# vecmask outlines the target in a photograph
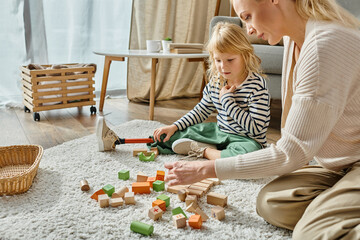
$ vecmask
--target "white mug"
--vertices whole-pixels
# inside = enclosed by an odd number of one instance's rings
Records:
[[[159,52],[161,49],[161,41],[159,40],[146,40],[147,50],[147,52]]]
[[[163,53],[170,53],[170,43],[172,43],[172,41],[166,40],[162,40],[162,43]]]

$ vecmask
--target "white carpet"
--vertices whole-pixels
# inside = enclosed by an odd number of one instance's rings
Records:
[[[194,230],[188,226],[184,229],[176,229],[173,225],[171,218],[171,209],[180,206],[185,210],[185,203],[181,202],[175,194],[163,192],[172,198],[170,205],[160,221],[152,221],[147,215],[152,203],[160,193],[155,192],[135,196],[136,205],[124,205],[117,208],[100,208],[95,200],[90,199],[91,194],[107,184],[111,184],[117,188],[123,186],[131,187],[131,183],[136,181],[136,174],[141,171],[151,176],[155,176],[157,170],[166,170],[163,166],[164,162],[178,160],[180,156],[172,155],[159,155],[155,162],[142,162],[132,155],[132,149],[145,147],[145,144],[130,144],[118,146],[115,152],[102,153],[97,151],[97,146],[95,134],[67,142],[61,145],[45,150],[37,175],[29,191],[21,195],[0,197],[0,239],[136,239],[144,237],[130,230],[130,222],[135,220],[153,224],[154,232],[151,238],[158,239],[285,239],[291,239],[291,232],[273,226],[267,223],[256,214],[255,205],[257,193],[268,180],[226,180],[220,185],[212,187],[211,191],[228,195],[228,205],[225,209],[226,218],[222,221],[211,219],[203,223],[202,230]],[[154,129],[163,125],[158,122],[135,120],[121,125],[114,129],[120,137],[139,138],[147,137],[152,134]],[[81,192],[79,183],[82,178],[87,179],[92,189],[88,192]],[[130,170],[130,179],[126,181],[117,179],[118,170]],[[199,206],[210,216],[211,206],[206,203],[206,196],[200,199]]]

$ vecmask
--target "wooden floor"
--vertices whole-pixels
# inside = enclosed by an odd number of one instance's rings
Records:
[[[70,140],[76,139],[91,134],[95,132],[95,127],[98,116],[104,115],[109,126],[115,126],[134,119],[139,119],[148,120],[148,104],[129,102],[126,97],[112,99],[106,99],[103,112],[95,115],[90,115],[90,106],[79,108],[72,108],[46,111],[40,112],[40,122],[34,122],[32,113],[25,113],[23,109],[16,108],[10,109],[0,109],[0,146],[27,144],[37,144],[41,145],[46,149]],[[157,101],[155,105],[155,116],[154,120],[167,124],[171,124],[193,108],[198,103],[198,98],[189,98],[185,99],[180,99],[164,101]],[[268,132],[268,141],[272,143],[278,140],[280,136],[277,123],[272,123],[273,128],[270,128]],[[215,115],[213,115],[206,121],[216,121]],[[135,139],[144,136],[134,136]]]

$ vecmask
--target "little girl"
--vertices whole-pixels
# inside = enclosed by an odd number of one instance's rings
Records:
[[[243,154],[263,148],[266,143],[266,134],[270,119],[269,95],[265,80],[262,76],[260,68],[260,59],[254,54],[254,50],[240,26],[233,24],[220,22],[214,27],[212,36],[207,45],[207,49],[210,53],[209,62],[209,72],[210,80],[203,90],[203,96],[200,102],[188,113],[171,125],[159,128],[154,131],[153,138],[155,142],[150,147],[158,147],[160,153],[174,153],[198,157],[203,157],[211,160]],[[114,149],[116,144],[120,144],[119,139],[114,132],[107,127],[104,119],[100,119],[97,126],[98,141],[100,150],[109,150]],[[217,114],[217,123],[202,123],[216,110]]]
[[[176,153],[185,155],[189,154],[196,157],[204,157],[211,160],[238,155],[261,149],[266,143],[266,134],[270,119],[270,99],[265,79],[262,76],[260,68],[260,60],[255,54],[252,46],[240,26],[233,24],[220,22],[214,27],[212,36],[207,45],[207,49],[210,55],[209,60],[209,67],[210,82],[205,86],[202,100],[188,113],[171,125],[159,128],[154,131],[154,138],[158,147],[171,148]],[[217,109],[217,123],[202,123]]]

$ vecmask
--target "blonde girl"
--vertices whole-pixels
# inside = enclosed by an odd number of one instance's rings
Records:
[[[198,157],[202,157],[212,160],[252,152],[263,148],[266,144],[266,134],[270,119],[269,95],[266,82],[261,73],[259,58],[254,54],[254,50],[240,26],[233,24],[220,22],[214,27],[212,35],[207,45],[207,49],[210,54],[209,63],[210,67],[209,71],[210,81],[205,87],[201,101],[189,112],[171,125],[154,130],[154,137],[157,146],[169,149],[176,153]],[[217,111],[217,123],[203,123],[213,111]]]

